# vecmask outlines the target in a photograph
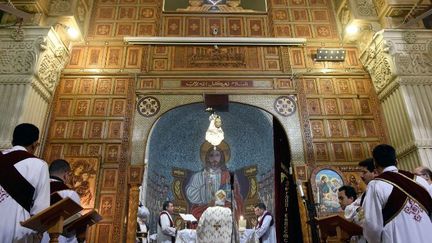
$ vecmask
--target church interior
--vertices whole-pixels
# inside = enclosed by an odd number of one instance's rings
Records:
[[[411,171],[418,166],[432,166],[432,0],[133,0],[2,0],[0,7],[0,150],[10,148],[13,128],[20,123],[33,123],[41,129],[39,157],[49,162],[62,157],[72,164],[74,183],[70,185],[79,193],[83,209],[95,209],[103,219],[87,231],[87,242],[135,242],[137,208],[141,203],[151,211],[147,221],[151,231],[156,232],[157,218],[164,201],[169,200],[175,204],[174,222],[180,229],[185,225],[177,213],[187,213],[199,217],[213,198],[198,188],[209,169],[222,171],[215,187],[206,189],[212,192],[231,184],[230,207],[236,206],[235,218],[244,217],[248,229],[257,224],[253,206],[262,201],[276,217],[276,229],[279,242],[316,242],[313,225],[308,223],[311,210],[318,216],[326,216],[339,211],[337,193],[324,197],[320,195],[319,184],[326,179],[330,189],[350,184],[361,194],[365,189],[358,162],[371,156],[372,149],[378,144],[388,143],[396,148],[400,168]],[[215,147],[206,140],[211,114],[217,114],[222,120],[223,140]],[[212,165],[211,156],[218,152],[218,165]]]

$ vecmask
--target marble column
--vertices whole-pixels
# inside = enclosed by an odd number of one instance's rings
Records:
[[[55,87],[58,82],[61,72],[69,56],[69,51],[51,27],[22,27],[21,29],[15,28],[8,28],[0,29],[0,115],[0,149],[4,149],[11,146],[12,133],[14,128],[17,124],[25,122],[34,124],[40,128],[42,140],[44,134],[44,128],[48,115],[50,103],[52,99]]]
[[[432,168],[432,38],[432,30],[384,29],[376,34],[369,45],[361,55],[361,59],[370,74],[376,91],[380,100],[388,129],[391,144],[396,148],[399,161],[399,167],[408,170],[412,170],[420,164]]]

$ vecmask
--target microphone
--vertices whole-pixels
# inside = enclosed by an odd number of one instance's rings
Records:
[[[234,172],[229,172],[230,176],[230,180],[231,190],[234,190]]]
[[[301,197],[304,198],[305,198],[304,192],[303,191],[302,182],[299,180],[297,180],[297,186]]]

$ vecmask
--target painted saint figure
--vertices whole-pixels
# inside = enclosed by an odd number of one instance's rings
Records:
[[[186,195],[189,201],[192,205],[191,209],[191,213],[198,219],[209,205],[213,205],[214,195],[219,190],[225,190],[228,199],[225,206],[231,206],[231,193],[230,174],[225,164],[225,156],[223,151],[218,147],[209,147],[205,156],[205,165],[204,170],[194,173],[186,187]],[[234,194],[235,204],[234,202],[233,206],[237,216],[243,211],[243,205],[242,198],[239,192],[239,185],[237,181],[233,182],[236,184]]]

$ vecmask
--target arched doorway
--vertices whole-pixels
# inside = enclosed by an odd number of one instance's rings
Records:
[[[229,111],[217,113],[222,117],[225,139],[221,149],[224,155],[224,170],[234,173],[236,178],[234,195],[233,199],[237,216],[242,215],[248,220],[248,228],[252,227],[256,222],[256,218],[253,212],[253,206],[258,202],[264,202],[274,215],[280,215],[280,211],[282,195],[289,195],[292,190],[286,192],[281,182],[285,185],[292,185],[292,176],[282,171],[290,166],[291,158],[288,140],[283,127],[276,117],[264,110],[253,106],[232,102],[229,106]],[[146,151],[146,160],[148,164],[145,178],[144,203],[150,209],[151,215],[149,219],[150,227],[155,232],[158,213],[164,200],[173,200],[178,212],[199,214],[196,206],[211,206],[211,193],[190,190],[191,185],[196,183],[205,170],[205,155],[207,151],[204,138],[209,122],[204,103],[193,103],[171,109],[158,118],[152,128],[148,139]],[[276,220],[280,237],[287,230],[283,229],[289,225],[284,224],[285,220]],[[288,208],[298,212],[297,201],[292,201],[290,196]],[[214,190],[226,187],[222,172],[218,184]],[[290,220],[297,221],[293,215],[289,215]],[[181,219],[175,219],[178,225],[182,224]],[[290,233],[297,232],[290,229]]]

